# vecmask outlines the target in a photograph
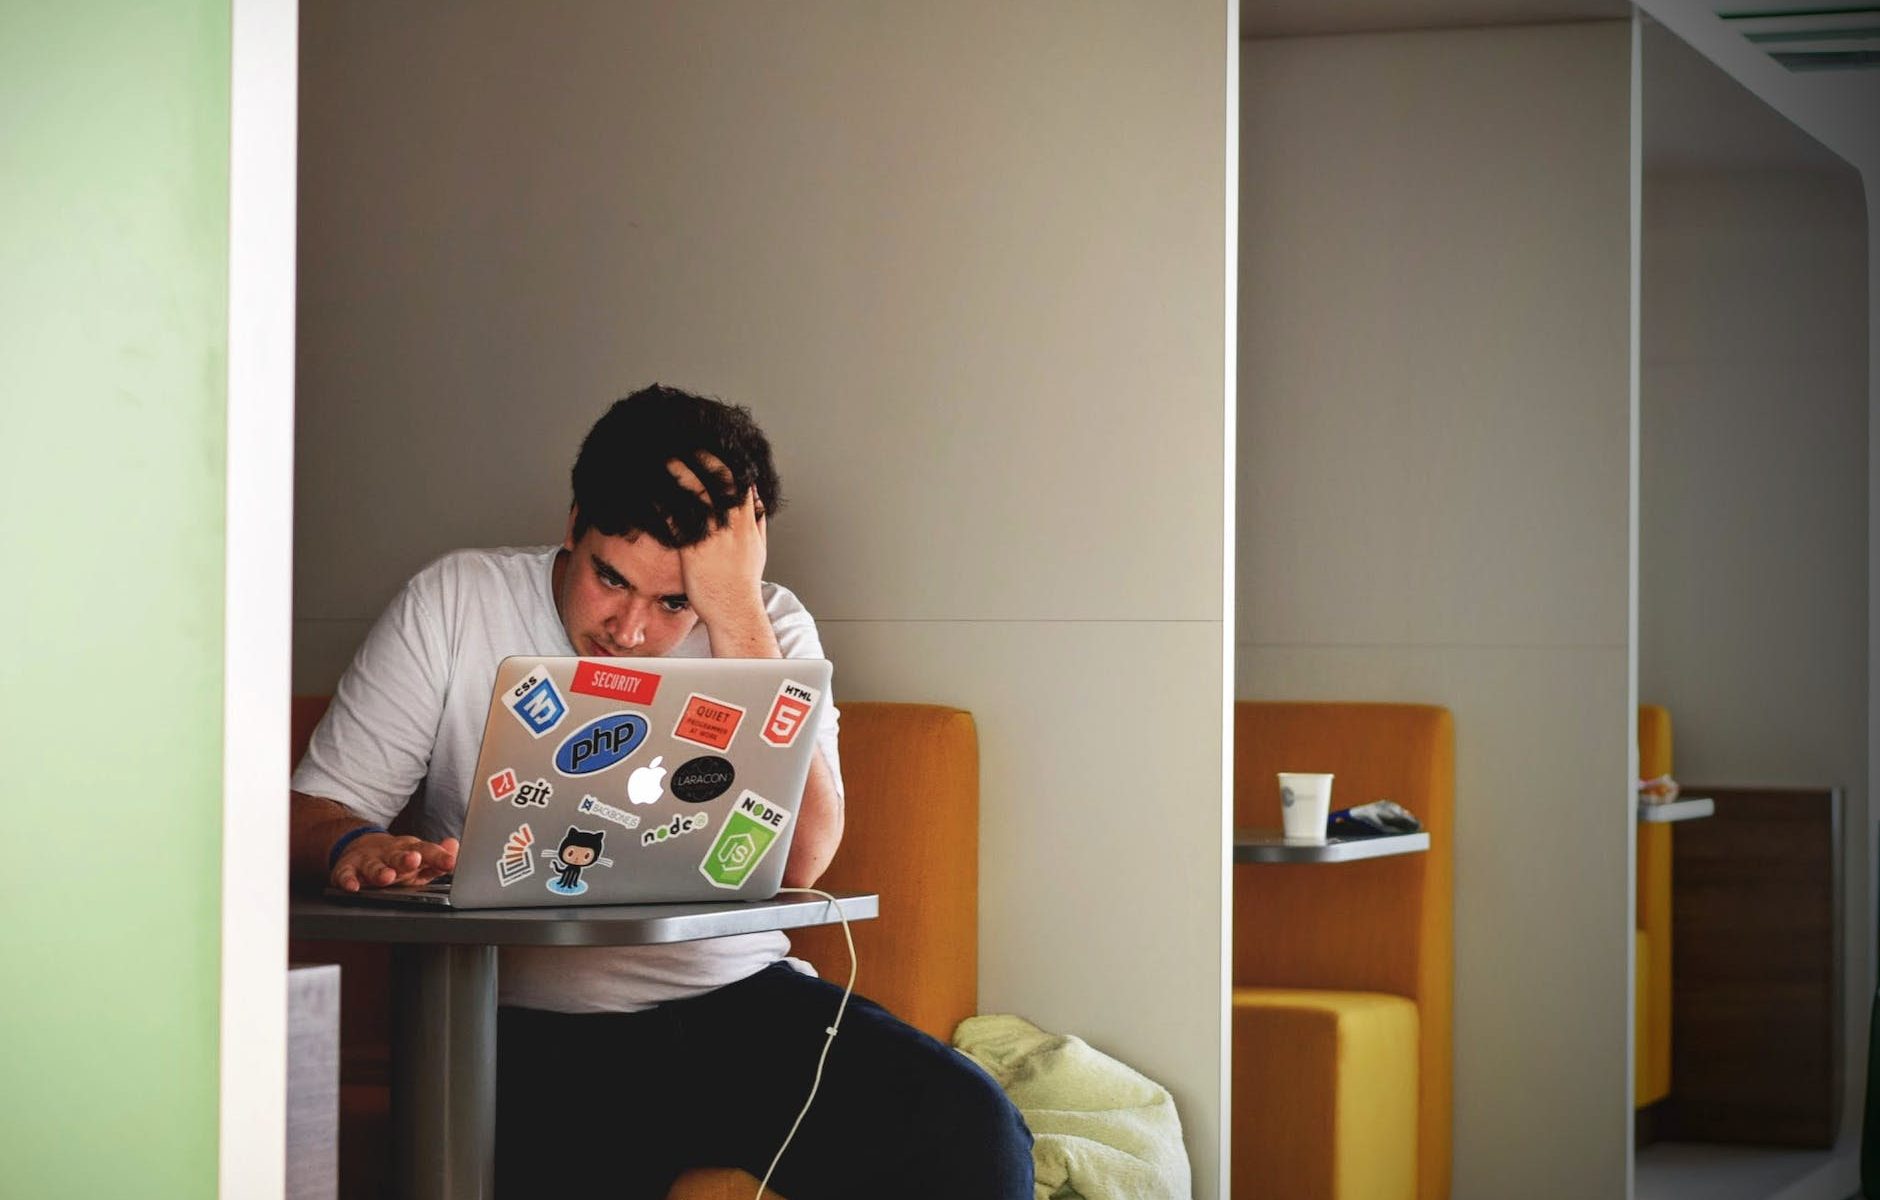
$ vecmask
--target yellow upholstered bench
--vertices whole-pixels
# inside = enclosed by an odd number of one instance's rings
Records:
[[[1641,1108],[1664,1098],[1670,1093],[1671,1071],[1672,937],[1671,933],[1672,853],[1673,824],[1639,822],[1637,829],[1637,904],[1635,942],[1635,1106]],[[1648,780],[1672,774],[1672,730],[1669,712],[1660,706],[1640,705],[1637,716],[1640,779]]]
[[[1453,724],[1446,709],[1416,705],[1240,702],[1236,707],[1235,826],[1277,828],[1280,824],[1276,771],[1334,772],[1334,808],[1388,797],[1415,812],[1431,836],[1430,852],[1339,864],[1235,866],[1232,1117],[1232,1200],[1445,1200],[1449,1192],[1451,1145]]]

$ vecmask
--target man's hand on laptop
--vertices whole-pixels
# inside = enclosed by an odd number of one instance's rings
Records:
[[[454,870],[459,844],[457,838],[445,838],[441,844],[428,842],[415,837],[374,832],[359,836],[346,846],[330,874],[330,885],[348,892],[399,885],[428,883]]]

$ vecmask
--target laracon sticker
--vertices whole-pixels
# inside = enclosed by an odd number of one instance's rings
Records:
[[[648,829],[641,834],[641,847],[651,846],[704,829],[708,824],[709,813],[704,810],[694,813],[676,815],[663,824]]]
[[[580,896],[588,890],[588,884],[581,877],[583,871],[595,866],[612,867],[612,859],[602,856],[605,836],[604,831],[583,830],[571,825],[556,851],[542,850],[542,857],[552,859],[556,877],[547,882],[547,890],[562,896]]]
[[[673,737],[719,751],[728,749],[746,711],[741,707],[717,700],[701,694],[690,694],[673,733]]]
[[[629,712],[617,712],[595,719],[569,735],[557,748],[554,758],[555,769],[561,774],[573,777],[591,775],[619,765],[645,741],[649,726],[643,714]]]
[[[513,769],[506,768],[489,777],[487,785],[493,800],[500,802],[508,798],[515,793],[518,787],[518,779]]]
[[[665,793],[662,781],[667,772],[662,765],[663,756],[656,756],[649,764],[635,769],[628,778],[627,791],[628,798],[633,805],[651,805],[662,799]]]
[[[584,797],[577,807],[580,813],[593,815],[618,824],[629,830],[637,829],[641,823],[640,817],[636,814],[606,803],[593,796],[589,795]]]
[[[643,705],[651,705],[657,693],[662,677],[652,673],[587,661],[582,661],[577,664],[570,686],[572,692]]]
[[[497,865],[499,883],[505,887],[533,875],[536,866],[528,850],[535,840],[530,825],[525,822],[508,837]]]
[[[688,761],[672,773],[670,788],[673,795],[683,802],[696,804],[710,802],[726,793],[736,778],[733,764],[725,758],[714,756],[701,756]]]
[[[766,742],[775,747],[782,748],[792,744],[820,695],[819,691],[786,679],[782,684],[762,728],[761,735]]]
[[[539,778],[531,782],[522,783],[514,792],[513,802],[516,807],[521,808],[531,806],[546,807],[553,795],[553,786],[545,779]]]
[[[714,887],[731,890],[741,888],[775,843],[791,818],[791,813],[770,803],[748,788],[742,794],[716,839],[700,864],[699,870]]]
[[[506,698],[509,710],[533,737],[540,738],[553,730],[566,715],[567,708],[545,666],[537,665],[518,683],[511,688]]]

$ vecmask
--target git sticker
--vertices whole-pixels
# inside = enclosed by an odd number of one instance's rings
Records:
[[[744,708],[694,693],[688,699],[673,733],[673,737],[719,751],[727,750],[745,714]]]
[[[772,804],[751,790],[745,789],[698,869],[714,887],[730,890],[741,888],[775,843],[791,818],[791,813]]]
[[[525,822],[509,836],[497,864],[499,883],[504,887],[531,876],[535,870],[535,864],[528,850],[535,840],[530,825]]]
[[[513,769],[506,768],[489,777],[487,783],[492,799],[500,802],[512,796],[518,788],[518,779]]]
[[[566,715],[567,708],[545,666],[538,665],[509,690],[506,700],[509,710],[533,737],[539,738],[551,732]]]
[[[773,747],[783,748],[792,744],[812,709],[819,695],[819,691],[786,679],[782,684],[762,728],[761,737]]]

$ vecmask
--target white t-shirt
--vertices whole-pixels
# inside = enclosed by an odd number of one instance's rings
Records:
[[[367,820],[387,825],[415,794],[421,803],[416,834],[430,842],[461,834],[497,665],[508,655],[575,656],[552,597],[552,573],[556,546],[454,551],[422,569],[394,598],[357,651],[291,780],[293,790],[341,802]],[[511,947],[499,951],[499,1003],[568,1012],[634,1011],[736,982],[786,956],[790,942],[780,931],[665,945],[597,948]],[[814,621],[790,590],[765,582],[762,597],[783,655],[792,658],[824,657]],[[841,795],[837,742],[839,716],[831,694],[817,742]],[[708,633],[701,623],[668,655],[675,657],[710,657]]]

